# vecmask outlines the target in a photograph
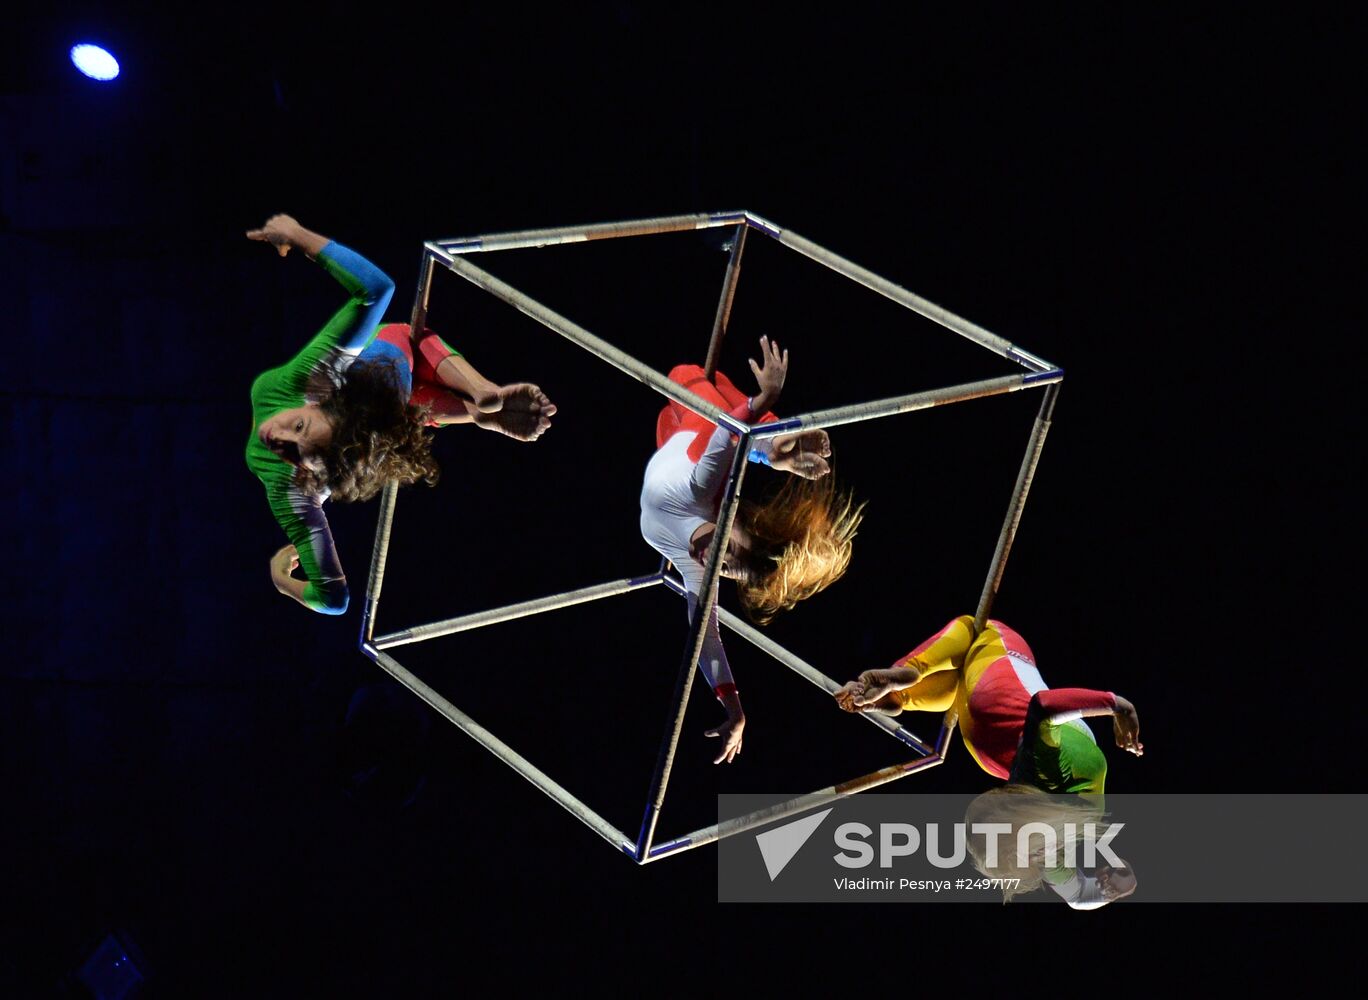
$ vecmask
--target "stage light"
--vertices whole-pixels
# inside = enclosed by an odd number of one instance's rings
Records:
[[[86,77],[103,82],[111,81],[118,76],[120,69],[118,62],[111,53],[97,45],[86,43],[82,43],[71,47],[70,56],[73,63]]]

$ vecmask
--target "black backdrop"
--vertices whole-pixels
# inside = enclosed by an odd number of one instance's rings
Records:
[[[273,593],[265,567],[279,535],[241,458],[250,378],[289,355],[334,307],[336,287],[297,254],[282,262],[240,234],[280,210],[360,250],[397,278],[393,317],[406,316],[424,238],[748,207],[1065,366],[1068,376],[996,613],[1028,636],[1051,683],[1111,687],[1139,705],[1147,756],[1114,761],[1109,786],[1124,791],[1361,790],[1344,718],[1357,582],[1359,453],[1345,320],[1328,307],[1350,282],[1346,64],[1335,53],[1343,24],[1054,13],[861,19],[591,3],[572,13],[240,15],[228,21],[35,11],[4,42],[0,243],[7,320],[4,382],[8,647],[0,678],[6,857],[0,970],[21,994],[50,992],[110,930],[136,945],[155,996],[457,991],[484,977],[600,986],[646,958],[651,989],[737,984],[740,969],[799,978],[818,968],[855,983],[946,966],[958,948],[1036,952],[1067,936],[1190,958],[1253,933],[1344,934],[1335,912],[1298,914],[1130,906],[1088,916],[1030,908],[883,909],[718,907],[711,848],[638,871],[378,672],[354,648],[376,505],[331,512],[355,597],[346,619],[313,617]],[[636,498],[657,404],[650,392],[442,273],[431,319],[496,379],[537,379],[562,408],[551,433],[532,448],[463,428],[441,434],[442,483],[401,495],[381,629],[650,570],[656,560],[635,533]],[[836,676],[887,663],[975,601],[1039,395],[1024,393],[837,431],[837,473],[871,503],[850,577],[773,629],[776,637]],[[657,591],[403,650],[400,658],[630,832],[639,818],[684,631],[679,605]],[[807,409],[999,373],[1003,362],[752,235],[724,367],[737,372],[762,331],[793,350],[787,409]],[[716,232],[475,257],[476,261],[658,367],[701,357],[725,261]],[[661,829],[676,833],[708,821],[715,791],[799,792],[891,762],[900,750],[734,639],[729,645],[752,718],[740,764],[713,770],[702,731],[714,710],[696,693]],[[103,87],[74,76],[63,51],[83,34],[105,40],[125,61],[119,81]],[[957,746],[948,764],[894,789],[974,790],[989,783]]]

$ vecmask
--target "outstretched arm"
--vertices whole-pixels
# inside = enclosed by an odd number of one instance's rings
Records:
[[[745,722],[745,716],[721,638],[718,622],[717,602],[714,595],[713,608],[704,628],[703,644],[699,655],[698,666],[727,714],[726,722],[707,731],[706,735],[720,738],[723,742],[713,763],[730,762],[740,753]],[[688,594],[687,608],[690,622],[699,601],[692,587]]]
[[[1139,740],[1138,715],[1134,705],[1126,699],[1113,693],[1079,688],[1062,688],[1039,691],[1031,699],[1025,725],[1026,738],[1032,738],[1045,723],[1057,725],[1075,718],[1108,715],[1113,716],[1115,737],[1117,746],[1137,756],[1143,755],[1143,747]]]
[[[298,248],[312,260],[316,257],[330,241],[319,234],[305,228],[292,217],[284,214],[277,214],[268,219],[261,228],[247,231],[246,235],[249,239],[270,243],[282,258],[287,256],[291,249]]]
[[[260,228],[246,232],[249,239],[271,244],[283,258],[293,249],[298,249],[317,262],[347,290],[349,299],[287,367],[288,389],[301,393],[306,390],[309,374],[335,350],[354,355],[363,348],[377,327],[394,292],[394,283],[385,273],[356,252],[304,227],[289,215],[275,215]]]
[[[786,378],[788,363],[788,350],[781,351],[777,342],[771,342],[767,336],[762,336],[760,340],[761,354],[761,362],[750,358],[749,363],[760,390],[750,403],[751,414],[763,414],[773,409],[777,404]]]
[[[777,344],[762,336],[760,340],[762,362],[749,360],[759,386],[758,394],[730,411],[737,419],[749,421],[758,415],[767,413],[777,402],[786,378],[789,352],[780,350]],[[692,478],[695,494],[710,496],[716,492],[727,472],[736,440],[725,426],[717,426],[702,455],[695,465]],[[752,458],[759,457],[753,452]]]

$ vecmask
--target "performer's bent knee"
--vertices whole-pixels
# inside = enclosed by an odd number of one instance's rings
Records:
[[[440,384],[440,380],[435,372],[443,361],[450,357],[461,357],[461,354],[449,345],[432,330],[425,328],[423,334],[415,339],[418,357],[416,374],[422,380]]]
[[[701,366],[694,364],[680,364],[671,369],[669,376],[671,380],[682,385],[688,385],[691,381],[705,380],[705,371]]]
[[[417,407],[426,409],[425,427],[436,428],[465,416],[467,412],[464,401],[449,390],[424,381],[415,381],[409,403]]]

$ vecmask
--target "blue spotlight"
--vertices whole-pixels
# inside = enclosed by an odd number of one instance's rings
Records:
[[[104,82],[112,80],[118,76],[120,69],[118,62],[111,53],[97,45],[82,42],[72,47],[70,51],[71,60],[78,70],[91,79]]]

